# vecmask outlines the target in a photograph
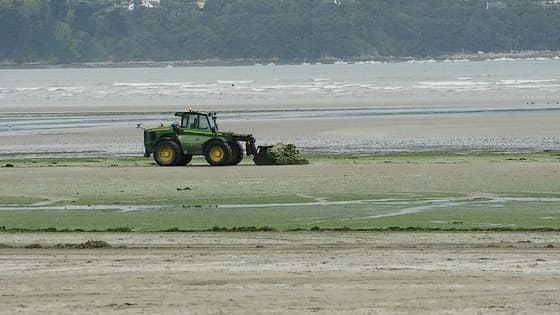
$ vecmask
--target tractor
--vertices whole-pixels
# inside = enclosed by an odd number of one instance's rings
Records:
[[[175,123],[168,126],[163,126],[144,130],[145,157],[149,157],[152,153],[156,163],[161,166],[183,166],[190,163],[194,155],[203,155],[208,163],[213,166],[237,165],[243,160],[245,150],[247,156],[253,155],[256,164],[270,164],[266,151],[270,147],[256,147],[254,137],[250,134],[239,134],[227,131],[219,131],[217,123],[217,113],[198,112],[189,110],[185,112],[176,112],[175,116],[181,119],[180,124]],[[242,142],[246,143],[243,149]]]

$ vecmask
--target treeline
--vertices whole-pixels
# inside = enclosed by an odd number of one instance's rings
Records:
[[[538,1],[522,0],[501,1],[506,5],[487,9],[487,2],[480,0],[336,0],[209,0],[205,1],[183,0],[162,0],[157,8],[144,8],[139,0],[0,0],[0,62],[36,62],[65,63],[95,61],[119,61],[219,59],[253,58],[258,59],[277,59],[284,62],[310,60],[331,57],[339,58],[389,56],[433,56],[463,52],[491,51],[496,52],[528,50],[560,50],[560,6],[541,6]],[[136,3],[135,9],[131,10],[130,3]]]

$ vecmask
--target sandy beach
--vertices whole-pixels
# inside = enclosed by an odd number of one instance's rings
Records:
[[[558,300],[560,260],[556,249],[560,244],[558,233],[297,233],[162,234],[51,233],[47,234],[0,234],[0,258],[1,314],[89,314],[93,313],[244,314],[248,311],[258,314],[498,314],[554,314],[560,312]],[[104,241],[113,248],[71,249],[71,244],[80,244],[89,240]]]

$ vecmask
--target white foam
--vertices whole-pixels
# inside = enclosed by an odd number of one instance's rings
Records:
[[[403,87],[397,86],[369,86],[368,89],[375,90],[386,90],[388,91],[399,90],[403,89]]]
[[[434,59],[417,60],[413,59],[406,62],[409,63],[435,63],[438,61]]]
[[[495,58],[487,59],[484,61],[491,62],[499,62],[516,61],[521,61],[524,59],[520,58],[516,58],[502,57],[498,57],[500,58]]]
[[[558,82],[558,80],[556,79],[535,79],[531,80],[521,79],[509,79],[505,80],[501,80],[495,84],[502,85],[521,85],[526,84],[545,83],[549,83]]]
[[[19,88],[14,89],[18,92],[35,91],[41,90],[43,88],[39,87],[23,87]]]
[[[489,82],[483,81],[479,81],[460,80],[456,81],[419,81],[417,85],[413,87],[418,89],[433,90],[447,90],[457,92],[487,91],[492,89],[493,84]]]
[[[525,58],[525,60],[534,61],[543,61],[550,60],[550,58],[542,57],[528,57],[530,58]]]
[[[187,82],[181,83],[182,82],[177,83],[173,82],[172,83],[162,82],[116,82],[115,81],[114,86],[119,87],[148,87],[169,86],[179,86],[191,84],[191,82]]]
[[[249,84],[255,82],[252,80],[217,80],[218,84]]]
[[[207,88],[214,87],[218,86],[216,85],[218,84],[183,84],[179,87],[186,89]]]

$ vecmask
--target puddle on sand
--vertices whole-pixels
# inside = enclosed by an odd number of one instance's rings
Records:
[[[233,204],[209,205],[168,205],[164,206],[158,205],[76,205],[54,206],[50,205],[22,206],[0,206],[0,211],[114,211],[123,212],[146,211],[183,208],[188,209],[194,208],[199,209],[253,209],[276,208],[305,207],[316,207],[339,206],[355,205],[368,206],[392,206],[398,209],[392,212],[362,217],[358,219],[372,219],[397,216],[408,215],[440,208],[453,208],[463,206],[475,206],[486,205],[490,207],[503,207],[505,203],[514,202],[539,203],[557,202],[560,203],[560,198],[542,197],[489,197],[484,199],[478,198],[434,199],[414,200],[392,199],[370,199],[338,201],[329,201],[324,198],[318,198],[314,201],[310,202],[282,203]],[[345,219],[346,220],[356,220],[354,219]]]
[[[465,202],[446,201],[448,202],[433,202],[429,204],[421,206],[418,206],[402,209],[398,211],[385,214],[375,215],[364,217],[364,219],[371,219],[387,217],[396,216],[407,215],[434,209],[437,208],[448,208],[460,206],[468,203]]]
[[[155,210],[159,210],[163,207],[159,206],[145,205],[76,205],[54,206],[39,206],[8,206],[0,207],[0,211],[120,211],[124,212],[133,211]]]
[[[529,203],[556,202],[560,202],[560,198],[540,197],[489,197],[483,199],[479,198],[465,199],[452,199],[445,201],[430,201],[426,200],[424,205],[406,208],[395,212],[365,217],[365,219],[371,219],[405,215],[428,211],[437,208],[452,208],[462,206],[467,206],[488,205],[493,208],[500,207],[504,207],[504,204],[510,202],[525,202]]]

